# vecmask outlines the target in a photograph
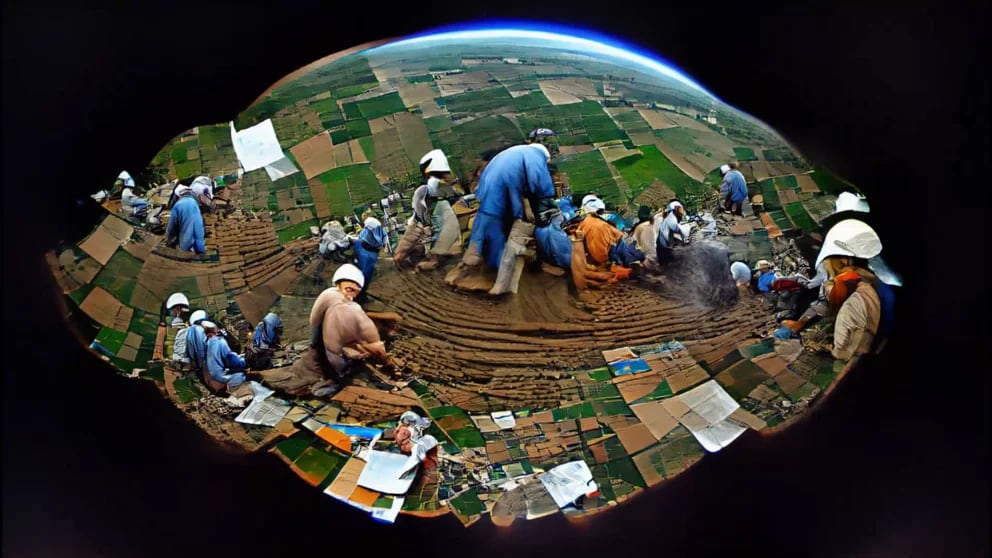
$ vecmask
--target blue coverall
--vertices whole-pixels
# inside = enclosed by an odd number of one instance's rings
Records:
[[[546,155],[540,150],[530,145],[518,145],[504,150],[492,158],[481,174],[476,195],[480,203],[478,212],[471,231],[470,244],[475,246],[488,265],[498,269],[501,256],[514,220],[524,218],[524,198],[528,198],[532,203],[541,198],[554,198],[555,190]]]
[[[190,326],[187,332],[186,343],[187,356],[189,357],[193,370],[199,373],[203,368],[206,358],[206,348],[207,342],[206,335],[202,327],[198,323]]]
[[[206,254],[204,224],[197,199],[190,194],[181,197],[172,208],[167,228],[167,240],[170,245],[178,237],[178,249],[182,251],[192,251],[199,254]]]
[[[231,350],[225,338],[220,335],[216,335],[207,340],[207,348],[206,365],[207,371],[213,380],[228,385],[229,389],[238,388],[246,379],[245,370],[247,366],[245,360]]]
[[[359,235],[359,241],[353,244],[355,254],[358,260],[358,266],[362,271],[364,278],[364,283],[363,292],[367,291],[371,283],[373,274],[378,260],[379,251],[388,239],[386,229],[380,225],[379,226],[367,227],[363,228]]]

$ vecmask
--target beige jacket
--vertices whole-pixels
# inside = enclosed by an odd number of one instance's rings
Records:
[[[841,307],[837,315],[834,327],[834,345],[832,353],[835,358],[846,361],[856,354],[864,354],[869,352],[877,332],[881,315],[880,302],[877,294],[872,286],[866,282],[862,281]]]

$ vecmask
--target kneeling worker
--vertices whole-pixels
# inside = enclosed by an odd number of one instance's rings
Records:
[[[207,335],[206,368],[204,380],[208,387],[215,391],[226,390],[233,395],[246,383],[246,362],[242,357],[231,350],[225,338],[217,333],[217,326],[212,322],[204,320],[199,323]]]

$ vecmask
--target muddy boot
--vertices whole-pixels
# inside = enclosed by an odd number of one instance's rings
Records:
[[[420,262],[416,266],[416,270],[420,272],[433,271],[438,267],[439,263],[437,257],[431,257],[430,259]]]

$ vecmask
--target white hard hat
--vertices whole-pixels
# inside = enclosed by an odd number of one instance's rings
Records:
[[[406,411],[400,416],[399,421],[404,424],[413,424],[418,423],[421,417],[416,413],[412,411]]]
[[[438,172],[451,172],[447,158],[441,149],[436,149],[429,152],[422,157],[419,164],[422,166],[427,165],[423,169],[423,173]]]
[[[382,227],[382,223],[378,219],[374,217],[367,217],[362,225],[366,228],[371,228]]]
[[[587,195],[583,197],[580,206],[585,206],[591,200],[598,199],[598,196],[595,194],[587,194]]]
[[[213,322],[206,320],[204,320],[200,322],[201,327],[205,329],[206,330],[211,330],[216,329],[217,325]]]
[[[588,213],[594,213],[600,210],[605,210],[606,208],[605,203],[601,199],[593,197],[583,204],[583,209]]]
[[[835,205],[835,212],[840,212],[849,210],[866,213],[870,212],[868,203],[863,195],[851,193],[852,192],[842,192],[837,198]]]
[[[882,243],[876,232],[868,224],[856,219],[847,219],[836,224],[826,234],[823,245],[817,257],[815,265],[819,266],[825,258],[838,255],[868,259],[878,255],[882,250]]]
[[[204,320],[208,317],[206,312],[202,309],[196,311],[191,314],[190,319],[190,324],[195,324],[200,321]]]
[[[342,264],[335,272],[332,278],[332,283],[336,285],[343,280],[351,281],[357,283],[360,287],[364,288],[364,277],[360,269],[356,266],[352,264]]]
[[[771,263],[767,260],[761,259],[763,260],[758,260],[756,263],[756,267],[760,268],[761,267],[773,267]]]
[[[182,293],[173,293],[167,300],[166,304],[166,308],[170,310],[175,306],[180,305],[189,306],[189,302],[187,297]]]
[[[668,211],[674,211],[675,208],[682,208],[684,209],[683,205],[678,201],[673,201],[669,203],[668,207]]]
[[[724,164],[720,166],[720,173],[724,175],[731,170],[730,166],[728,164]]]
[[[541,143],[531,143],[533,144],[528,144],[529,146],[539,150],[543,152],[546,158],[550,162],[551,156],[550,152],[546,146]]]

